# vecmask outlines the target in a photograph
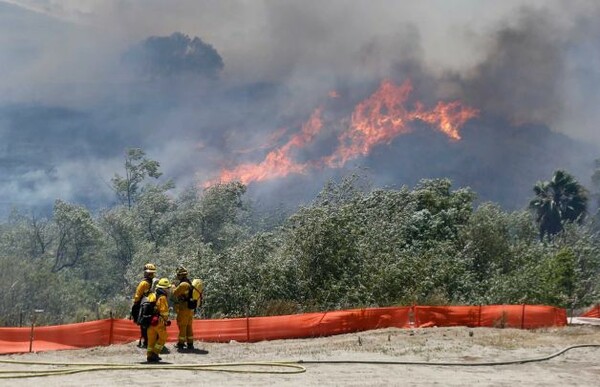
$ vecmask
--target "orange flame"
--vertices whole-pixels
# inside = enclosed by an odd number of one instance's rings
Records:
[[[351,117],[350,128],[339,136],[340,144],[334,154],[323,158],[323,162],[330,167],[340,167],[351,159],[369,154],[373,147],[381,143],[389,143],[400,134],[410,133],[413,129],[408,124],[418,119],[435,126],[453,140],[460,140],[458,129],[468,120],[479,113],[474,109],[462,106],[460,102],[438,103],[435,109],[426,111],[421,103],[417,103],[415,109],[411,111],[406,109],[406,103],[413,89],[410,81],[405,81],[400,87],[388,80],[384,80],[378,90],[365,100],[357,105]]]
[[[280,138],[286,133],[287,129],[285,128],[280,128],[270,135],[267,139],[266,143],[256,147],[249,148],[236,150],[235,153],[240,154],[252,153],[253,152],[265,149],[273,148]]]
[[[406,105],[413,88],[411,82],[407,81],[398,86],[389,80],[384,80],[374,93],[355,107],[347,127],[338,137],[339,143],[333,154],[323,157],[319,162],[305,163],[297,163],[292,160],[291,153],[293,149],[299,149],[311,143],[323,128],[321,107],[315,110],[309,119],[302,127],[301,131],[290,138],[286,144],[268,153],[263,162],[257,164],[249,163],[243,164],[231,170],[222,170],[219,179],[207,182],[205,186],[220,182],[239,180],[246,185],[251,182],[287,176],[292,173],[305,173],[311,167],[318,166],[341,167],[350,159],[369,154],[373,147],[382,143],[389,143],[400,134],[410,133],[413,129],[410,124],[417,120],[430,124],[454,141],[460,140],[459,128],[468,120],[479,115],[477,110],[463,105],[459,102],[439,102],[432,110],[426,110],[422,103],[417,102],[412,109],[407,109]]]
[[[289,141],[280,148],[273,150],[267,154],[264,161],[258,164],[252,163],[242,164],[231,170],[222,170],[219,178],[215,180],[206,182],[204,186],[209,186],[219,182],[223,183],[238,180],[245,184],[255,181],[261,181],[274,178],[286,176],[291,173],[305,173],[308,167],[307,164],[299,164],[291,160],[290,154],[293,148],[301,148],[310,143],[322,128],[321,113],[323,108],[319,108],[314,111],[309,119],[302,127],[301,132],[292,136]]]

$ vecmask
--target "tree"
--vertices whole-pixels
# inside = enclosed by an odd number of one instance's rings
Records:
[[[200,233],[204,242],[212,245],[215,250],[220,251],[231,245],[239,242],[247,230],[244,226],[245,218],[247,214],[247,209],[243,197],[246,191],[246,186],[239,182],[230,182],[223,184],[217,184],[209,187],[204,191],[199,203],[199,211],[201,216]]]
[[[131,262],[135,251],[135,234],[134,221],[131,212],[123,207],[119,207],[102,212],[99,220],[99,225],[104,231],[114,247],[114,254],[118,261],[125,267]]]
[[[147,177],[158,178],[163,174],[157,170],[160,166],[159,162],[152,160],[146,158],[144,150],[137,148],[131,148],[126,151],[125,168],[125,177],[116,174],[111,180],[113,188],[122,204],[126,204],[130,210],[135,200],[139,197],[140,183]]]
[[[53,242],[54,234],[55,231],[51,222],[45,218],[34,215],[28,216],[14,209],[9,216],[7,232],[4,233],[4,242],[0,248],[4,254],[10,253],[21,257],[38,258],[44,256],[48,251]]]
[[[133,66],[136,72],[140,71],[152,77],[171,77],[185,75],[192,75],[209,79],[216,79],[224,66],[223,59],[215,48],[198,37],[191,38],[187,35],[177,32],[169,36],[152,36],[131,48],[125,55],[125,62]]]
[[[150,186],[139,196],[139,200],[135,207],[133,212],[138,227],[145,240],[152,243],[156,252],[159,252],[159,247],[165,245],[165,240],[169,234],[173,226],[173,214],[176,208],[175,204],[171,198],[167,195],[167,191],[174,187],[170,182],[164,185]]]
[[[93,250],[93,247],[97,244],[100,234],[88,210],[83,207],[66,203],[60,200],[56,200],[54,208],[54,221],[57,227],[57,244],[54,264],[52,268],[52,272],[56,272],[65,268],[74,266],[79,263],[85,254]]]
[[[592,208],[590,212],[593,213],[592,221],[596,229],[600,229],[600,159],[594,160],[595,168],[593,173],[591,177],[592,189],[591,197],[593,200]]]
[[[580,185],[574,177],[568,173],[562,170],[557,170],[550,181],[546,182],[538,182],[534,187],[535,198],[530,201],[529,208],[535,212],[541,238],[555,235],[562,231],[565,222],[576,222],[581,223],[585,216],[587,208],[587,193],[584,187]]]

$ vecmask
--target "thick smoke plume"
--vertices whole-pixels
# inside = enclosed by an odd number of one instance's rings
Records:
[[[357,167],[367,167],[376,185],[410,185],[422,178],[451,177],[457,185],[470,185],[482,200],[494,200],[509,208],[523,208],[535,181],[548,178],[555,168],[568,168],[586,185],[600,145],[600,133],[596,128],[600,80],[597,18],[600,8],[593,2],[503,2],[496,4],[465,1],[405,5],[394,1],[375,2],[313,1],[295,3],[230,1],[207,4],[181,0],[175,10],[170,2],[70,1],[0,1],[0,63],[6,74],[0,82],[0,138],[1,214],[7,214],[11,207],[47,209],[56,198],[83,203],[97,209],[115,202],[109,186],[110,177],[121,169],[125,148],[142,147],[152,159],[160,160],[165,177],[173,178],[178,188],[241,177],[262,167],[262,173],[248,180],[250,192],[264,202],[299,202],[311,199],[327,179],[338,177]],[[405,104],[371,106],[389,121],[376,123],[365,115],[370,111],[366,104],[385,82],[401,89],[410,81],[410,95]],[[435,117],[462,111],[479,112],[450,125]],[[376,126],[395,129],[374,142],[364,133]],[[393,109],[401,106],[411,118],[394,127]]]

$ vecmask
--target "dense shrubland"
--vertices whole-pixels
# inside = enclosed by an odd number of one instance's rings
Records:
[[[175,269],[181,263],[205,282],[204,317],[252,316],[359,307],[419,304],[470,304],[515,303],[544,304],[570,308],[585,306],[597,301],[600,290],[600,239],[596,229],[597,217],[572,216],[550,227],[540,219],[544,196],[536,195],[528,210],[508,212],[491,202],[474,207],[475,193],[467,188],[454,189],[447,179],[423,180],[414,188],[371,189],[363,177],[353,175],[326,185],[316,199],[289,216],[269,216],[282,222],[263,221],[245,198],[245,186],[237,182],[212,186],[204,190],[191,188],[172,196],[172,183],[152,184],[151,178],[159,178],[158,163],[145,159],[144,153],[134,149],[127,154],[125,178],[118,175],[112,181],[121,204],[92,215],[85,207],[57,200],[51,218],[42,218],[16,211],[0,227],[0,278],[4,290],[0,294],[0,325],[16,325],[29,322],[34,309],[45,309],[37,318],[41,323],[60,323],[107,317],[111,311],[116,317],[127,317],[134,287],[140,279],[144,262],[154,262],[159,268],[158,276],[174,277]]]

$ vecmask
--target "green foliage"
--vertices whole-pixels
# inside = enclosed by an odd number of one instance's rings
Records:
[[[132,207],[138,196],[140,191],[140,185],[146,177],[158,178],[163,174],[158,170],[160,166],[159,162],[146,158],[144,150],[137,148],[131,148],[126,151],[125,164],[125,176],[115,175],[112,179],[113,188],[117,196],[122,204],[126,204],[128,208]]]
[[[529,207],[535,213],[537,221],[539,225],[540,237],[548,236],[552,236],[562,231],[564,223],[575,222],[583,222],[587,208],[587,191],[577,182],[573,176],[562,170],[558,170],[554,174],[552,178],[549,182],[538,182],[534,187],[535,198],[531,200]]]
[[[54,214],[53,218],[57,229],[56,236],[57,240],[54,261],[52,268],[53,272],[59,271],[68,267],[73,267],[80,263],[87,253],[93,250],[97,243],[100,236],[99,231],[90,214],[86,209],[80,206],[72,205],[57,199],[54,208]]]
[[[243,225],[245,220],[247,210],[242,199],[243,196],[246,191],[246,187],[238,182],[229,182],[231,183],[213,185],[205,190],[198,204],[200,215],[200,234],[205,242],[212,245],[215,250],[221,251],[235,244],[237,240],[244,237],[245,229]]]
[[[550,182],[540,187],[533,209],[537,211],[535,220],[529,211],[506,212],[493,203],[484,203],[474,210],[475,194],[468,188],[453,189],[448,179],[423,180],[413,188],[373,189],[367,178],[356,174],[326,184],[314,201],[277,223],[269,220],[268,231],[255,226],[262,224],[245,198],[246,187],[238,182],[216,185],[203,190],[193,187],[172,195],[173,184],[141,185],[146,177],[158,177],[158,163],[145,159],[142,150],[128,152],[127,176],[112,181],[121,193],[124,204],[102,210],[95,217],[83,207],[57,200],[51,219],[15,212],[0,227],[0,281],[6,285],[0,296],[0,325],[29,324],[35,309],[45,309],[37,317],[39,323],[60,323],[107,317],[111,311],[118,317],[126,317],[134,290],[141,278],[145,262],[157,264],[157,277],[175,278],[175,269],[181,264],[188,268],[191,278],[201,278],[205,285],[204,303],[199,313],[204,317],[239,317],[375,306],[422,304],[444,304],[535,303],[577,308],[597,302],[600,295],[600,240],[595,228],[583,218],[584,191],[563,171]],[[550,238],[539,238],[557,230],[547,223],[557,214],[561,215],[560,230]]]
[[[567,248],[563,248],[543,262],[540,272],[540,277],[543,286],[542,289],[549,297],[548,303],[565,307],[571,305],[575,294],[576,279],[576,257],[573,251]]]
[[[107,245],[107,249],[106,253],[115,261],[119,262],[123,269],[131,263],[136,250],[136,244],[135,217],[127,210],[122,207],[118,207],[106,210],[101,213],[98,220],[98,224],[104,233],[104,238]]]
[[[272,233],[261,233],[228,250],[220,257],[218,261],[214,261],[204,277],[207,287],[206,311],[208,315],[229,316],[261,315],[265,309],[269,307],[272,300],[292,300],[296,293],[293,284],[289,284],[289,264],[276,255],[280,242]]]

